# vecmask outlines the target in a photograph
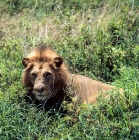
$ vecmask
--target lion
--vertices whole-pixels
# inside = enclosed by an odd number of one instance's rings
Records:
[[[22,78],[22,82],[25,86],[27,88],[28,92],[27,96],[33,100],[37,104],[41,103],[42,104],[47,108],[52,108],[50,107],[55,106],[60,107],[65,97],[71,93],[73,96],[77,96],[78,99],[83,103],[96,103],[99,93],[102,93],[103,97],[107,97],[107,94],[103,94],[107,91],[109,91],[115,89],[115,87],[89,78],[81,75],[71,74],[69,71],[67,66],[61,57],[50,47],[43,45],[41,46],[36,48],[31,51],[27,56],[27,57],[23,58],[22,63],[25,68],[23,71]]]

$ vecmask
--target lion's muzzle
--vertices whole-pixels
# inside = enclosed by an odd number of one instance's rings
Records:
[[[46,88],[46,87],[41,81],[40,83],[34,84],[33,90],[33,94],[34,93],[36,98],[39,100],[40,100],[44,101],[47,97],[49,92],[48,88]]]

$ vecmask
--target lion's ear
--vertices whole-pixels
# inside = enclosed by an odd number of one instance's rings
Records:
[[[60,67],[62,65],[63,61],[64,60],[60,57],[56,57],[55,59],[54,57],[54,63],[56,67]]]
[[[26,67],[27,67],[27,65],[29,62],[29,58],[23,58],[22,61],[23,66]]]

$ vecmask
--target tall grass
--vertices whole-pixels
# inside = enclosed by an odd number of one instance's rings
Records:
[[[132,140],[139,140],[139,94],[139,54],[139,35],[138,31],[139,27],[138,9],[139,5],[138,1],[114,1],[110,0],[106,1],[99,0],[91,1],[76,1],[72,0],[68,1],[64,0],[53,1],[33,0],[30,1],[26,0],[21,1],[13,0],[14,1],[7,0],[0,3],[0,87],[0,138],[4,140],[17,139],[29,140],[34,139],[41,140],[50,139],[48,140],[75,139],[113,140],[121,139]],[[68,109],[66,114],[64,116],[57,110],[54,111],[54,115],[50,116],[49,112],[45,112],[43,109],[39,109],[33,104],[28,104],[25,102],[23,97],[26,91],[21,83],[21,76],[23,68],[21,63],[22,59],[28,52],[32,48],[41,43],[45,43],[51,45],[65,60],[68,64],[71,72],[83,74],[91,78],[111,83],[116,86],[121,87],[125,90],[125,99],[117,93],[111,95],[110,99],[106,101],[100,97],[97,104],[93,105],[84,105],[79,103],[75,107],[74,103],[66,104],[63,103],[63,107]]]

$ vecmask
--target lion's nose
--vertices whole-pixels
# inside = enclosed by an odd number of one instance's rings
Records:
[[[37,89],[38,92],[41,93],[46,89],[42,87],[43,88]]]

